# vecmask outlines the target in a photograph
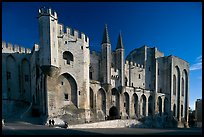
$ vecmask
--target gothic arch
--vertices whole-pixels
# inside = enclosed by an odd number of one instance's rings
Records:
[[[146,96],[143,94],[141,97],[140,101],[141,105],[140,106],[142,110],[141,111],[142,113],[141,114],[142,116],[146,116]]]
[[[6,69],[7,85],[7,94],[9,99],[13,99],[16,93],[14,92],[18,92],[20,89],[18,88],[18,84],[15,83],[18,83],[18,69],[17,64],[15,59],[12,55],[8,55],[10,56],[7,56],[6,61]]]
[[[106,93],[104,89],[102,88],[100,88],[97,94],[97,100],[98,106],[98,110],[101,110],[105,116],[106,112]]]
[[[126,114],[129,116],[129,95],[126,91],[124,94],[124,106]]]
[[[65,73],[61,75],[58,78],[58,83],[61,96],[61,99],[62,97],[64,102],[64,100],[71,101],[71,103],[77,107],[78,107],[77,102],[78,102],[77,89],[77,84],[74,78],[69,74],[67,73]]]
[[[151,94],[148,99],[148,116],[153,114],[153,98]]]
[[[138,97],[136,93],[134,93],[132,97],[132,101],[131,102],[132,106],[131,109],[133,113],[133,116],[136,116],[134,115],[138,116],[139,115],[138,108]]]
[[[180,70],[178,66],[175,66],[176,71],[177,83],[176,90],[177,88],[177,118],[179,119],[180,114],[179,116],[180,110]]]

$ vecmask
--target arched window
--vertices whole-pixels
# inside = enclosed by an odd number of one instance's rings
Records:
[[[140,108],[141,106],[141,110],[140,110],[142,113],[141,112],[142,116],[146,116],[146,96],[143,94],[141,97],[140,102],[141,102],[140,106],[141,104]]]
[[[70,52],[68,51],[64,51],[66,52],[63,52],[63,60],[64,58],[67,62],[67,64],[70,64],[70,61],[74,61],[73,56],[74,55]]]

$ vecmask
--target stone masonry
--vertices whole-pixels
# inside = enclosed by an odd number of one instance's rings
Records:
[[[31,117],[43,117],[45,123],[48,118],[58,118],[71,124],[75,124],[114,119],[132,119],[148,117],[155,117],[155,115],[174,117],[178,122],[178,127],[183,127],[183,121],[188,123],[189,89],[189,63],[173,55],[166,56],[155,47],[152,48],[145,45],[132,51],[125,57],[125,47],[122,40],[121,32],[118,37],[118,42],[115,51],[111,50],[111,42],[108,33],[108,28],[106,24],[101,45],[101,52],[90,51],[89,46],[89,38],[83,33],[58,23],[58,17],[56,12],[50,9],[41,8],[38,15],[39,31],[39,44],[35,44],[31,50],[27,49],[8,43],[2,42],[2,114],[4,119],[10,119],[14,113],[17,119],[24,116]]]

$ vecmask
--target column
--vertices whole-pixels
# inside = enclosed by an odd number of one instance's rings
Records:
[[[158,77],[157,79],[158,74],[156,73],[158,73],[157,68],[158,70],[158,61],[159,60],[155,59],[155,86],[154,99],[155,100],[154,102],[153,113],[154,116],[156,112],[157,114],[157,97],[158,83]]]
[[[148,97],[146,97],[146,116],[148,116]]]
[[[161,96],[162,100],[162,115],[163,117],[164,109],[164,102],[165,96],[163,96],[165,95]]]
[[[142,112],[143,102],[142,104],[143,100],[140,99],[139,104],[140,104],[139,107],[140,112],[139,110],[139,114],[141,117],[143,113]]]

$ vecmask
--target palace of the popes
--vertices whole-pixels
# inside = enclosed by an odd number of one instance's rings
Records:
[[[55,117],[67,121],[72,124],[86,123],[117,119],[134,119],[146,117],[171,117],[178,122],[178,126],[188,122],[189,90],[189,63],[173,55],[166,56],[155,47],[142,46],[133,50],[125,57],[125,44],[122,40],[122,33],[119,34],[115,51],[111,51],[111,42],[108,33],[108,28],[105,24],[104,32],[101,36],[101,48],[100,52],[90,51],[89,42],[90,38],[83,33],[58,23],[58,18],[57,13],[49,8],[40,8],[38,13],[39,33],[39,43],[33,45],[32,49],[25,48],[17,45],[2,41],[2,116],[5,120],[14,118],[18,119],[28,117],[41,117],[46,121],[50,118]]]

